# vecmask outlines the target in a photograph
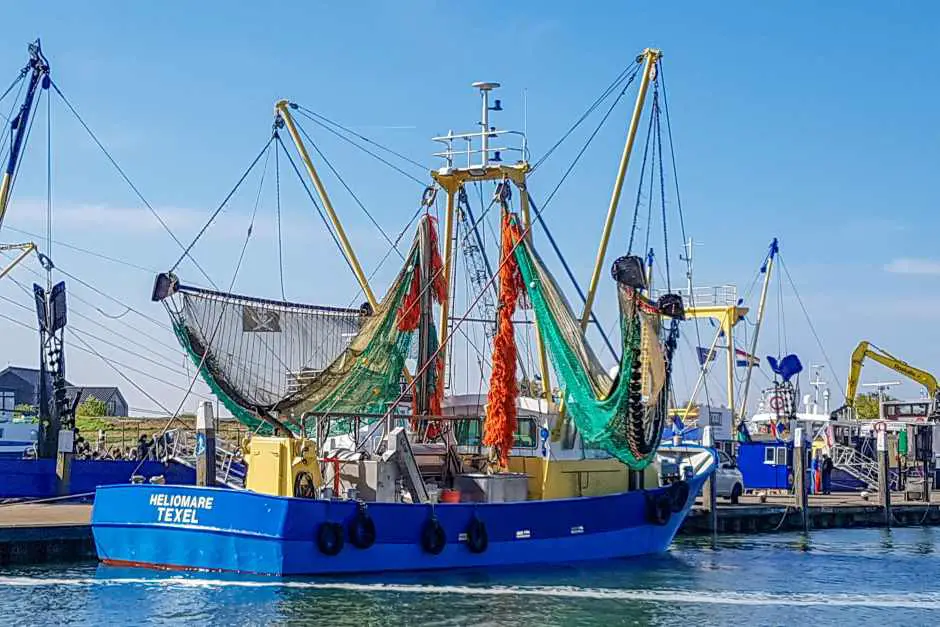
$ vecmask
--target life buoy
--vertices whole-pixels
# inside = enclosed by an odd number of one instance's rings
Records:
[[[648,496],[646,512],[648,521],[654,524],[662,526],[668,523],[672,513],[672,501],[668,494],[660,493],[655,496]]]
[[[342,550],[344,543],[344,539],[342,526],[338,523],[334,522],[324,522],[319,525],[317,536],[317,544],[320,551],[327,556],[335,556]]]
[[[364,506],[358,509],[356,514],[349,523],[348,530],[349,538],[352,545],[360,549],[366,549],[370,547],[374,544],[376,537],[376,528],[373,520],[366,510]]]
[[[688,483],[685,481],[678,481],[670,485],[669,492],[670,504],[672,513],[678,513],[684,509],[689,498],[690,490]]]
[[[436,517],[431,517],[426,522],[422,530],[421,537],[421,545],[424,551],[433,555],[436,555],[441,553],[446,543],[446,534],[441,524]]]
[[[488,547],[488,536],[485,524],[475,516],[471,520],[466,530],[467,538],[466,542],[469,550],[473,553],[479,554],[485,552]]]

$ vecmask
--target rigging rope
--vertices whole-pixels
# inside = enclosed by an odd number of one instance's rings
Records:
[[[424,187],[427,183],[406,172],[380,156],[372,152],[315,119],[310,115],[305,114],[305,110],[298,105],[291,103],[291,108],[296,108],[303,115],[329,132],[330,132],[359,149],[406,177]],[[384,149],[390,152],[394,152],[389,149]],[[410,162],[410,158],[405,160]]]
[[[562,185],[574,169],[577,164],[616,107],[635,78],[638,72],[634,72],[628,80],[617,97],[608,109],[594,130],[589,136],[584,144],[575,157],[544,202],[543,209],[547,208],[551,201]]]
[[[123,260],[73,245],[53,238],[53,243],[58,246],[76,251],[94,257],[129,267],[146,273],[151,276],[158,273],[160,271],[142,266]],[[33,238],[39,238],[43,237],[42,235],[10,226],[5,226],[4,229],[24,235]]]
[[[653,116],[650,115],[644,151],[639,176],[640,183],[638,186],[630,234],[627,251],[627,255],[632,254],[637,225],[639,212],[642,199],[643,182],[645,181],[645,177],[652,135],[653,125]],[[648,213],[647,228],[647,234],[645,248],[648,248],[649,229],[650,222]]]
[[[286,301],[286,295],[284,277],[282,234],[281,209],[280,179],[279,148],[275,147],[275,152],[276,202],[276,216],[277,228],[278,250],[279,274],[280,286],[282,299]]]
[[[187,251],[183,244],[169,227],[166,222],[143,195],[138,188],[131,180],[105,147],[66,97],[55,81],[51,81],[51,86],[87,133],[123,179],[173,240],[182,250]],[[193,258],[189,258],[194,265],[212,286],[217,287],[204,269]]]
[[[298,167],[291,156],[279,135],[275,134],[274,136],[287,158],[306,193],[313,205],[331,238],[339,251],[343,254],[343,249],[341,244],[329,221],[314,196],[306,182]],[[351,264],[344,253],[342,256],[350,270],[354,274],[356,274]]]
[[[783,259],[782,255],[778,251],[777,255],[780,260],[783,269],[792,288],[813,335],[822,353],[827,365],[834,374],[838,377],[838,371],[834,369],[827,353],[813,324],[806,307]]]
[[[307,140],[321,158],[371,222],[402,260],[404,260],[404,256],[397,247],[385,231],[379,224],[358,197],[349,186],[330,161],[319,148],[312,138],[300,124],[295,124],[301,133]]]
[[[660,189],[661,201],[665,271],[667,286],[667,291],[671,292],[671,282],[669,245],[668,236],[664,174],[662,158],[662,144],[659,105],[659,85],[657,82],[654,87],[652,112],[655,120],[657,147],[657,153],[659,161]]]
[[[684,218],[684,213],[682,207],[675,152],[668,103],[668,99],[662,60],[657,63],[656,81],[662,84],[663,106],[665,116],[668,142],[670,150],[672,169],[672,176],[675,183],[676,202],[681,232],[682,232],[683,242],[688,242],[688,238]],[[693,284],[693,276],[692,253],[691,248],[685,258],[690,289]],[[702,346],[699,318],[693,318],[696,336],[697,345]],[[706,400],[706,407],[710,412],[710,395],[707,382],[707,377],[703,377],[703,384]],[[691,307],[695,308],[694,290],[689,289],[689,299]]]
[[[531,168],[530,173],[534,172],[538,167],[548,159],[551,155],[586,119],[617,87],[624,79],[633,67],[633,75],[628,79],[627,86],[631,83],[641,68],[641,62],[639,58],[632,65],[625,68],[618,75],[601,94],[575,122],[562,136]]]
[[[426,166],[410,158],[360,134],[320,114],[300,105],[296,105],[297,110],[308,115],[305,115],[316,123],[318,121],[312,119],[311,116],[315,117],[348,133],[389,153],[410,164],[414,165],[423,171],[427,170]]]
[[[263,156],[268,153],[268,149],[277,136],[272,134],[261,150],[248,167],[235,185],[212,214],[209,219],[203,226],[189,245],[185,247],[183,253],[170,269],[170,272],[174,272],[182,261],[189,256],[193,247],[204,234],[212,223],[241,185],[261,158]]]
[[[550,245],[558,258],[565,272],[575,289],[581,300],[582,304],[586,303],[586,296],[556,241],[547,225],[542,218],[540,211],[531,195],[526,191],[528,197],[529,203],[535,213],[535,223],[540,225],[548,240]],[[591,317],[591,321],[596,327],[611,355],[615,359],[619,358],[609,338],[607,333],[601,325],[595,313],[592,308]]]

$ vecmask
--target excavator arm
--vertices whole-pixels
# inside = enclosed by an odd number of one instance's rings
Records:
[[[842,413],[846,410],[854,407],[861,369],[866,358],[871,359],[887,367],[924,386],[927,390],[932,401],[936,400],[938,388],[938,381],[932,374],[917,368],[866,341],[861,341],[852,354],[846,389],[845,405],[833,413]]]

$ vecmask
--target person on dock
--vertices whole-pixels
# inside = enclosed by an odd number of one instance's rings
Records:
[[[821,467],[822,493],[827,495],[831,493],[831,475],[833,468],[833,464],[832,460],[828,454],[824,454]]]

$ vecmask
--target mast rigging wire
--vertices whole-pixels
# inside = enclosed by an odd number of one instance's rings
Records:
[[[799,304],[815,339],[831,372],[839,378],[838,373],[833,367],[830,359],[813,324],[806,307],[784,261],[782,255],[778,252],[777,254],[788,280],[790,283]]]
[[[312,138],[300,124],[294,123],[310,144],[354,200],[373,225],[402,260],[404,260],[404,256],[384,230],[353,191],[326,156],[322,152]]]
[[[282,300],[287,301],[286,295],[284,276],[282,233],[281,210],[280,177],[280,173],[279,156],[280,152],[279,147],[275,147],[275,158],[276,196],[276,215],[278,248],[279,275]]]
[[[298,167],[291,156],[279,135],[275,134],[275,138],[286,156],[300,182],[312,203],[331,238],[336,246],[351,272],[356,275],[352,265],[346,257],[341,244],[329,221],[309,188]]]
[[[181,262],[188,257],[192,259],[190,252],[194,246],[204,234],[215,219],[251,172],[254,167],[267,152],[269,147],[274,140],[276,136],[272,135],[265,144],[261,151],[257,155],[232,189],[226,196],[188,246],[184,248],[183,253],[170,269],[170,272],[175,271]]]
[[[101,151],[123,179],[173,240],[182,250],[187,251],[183,244],[170,228],[166,222],[144,196],[116,161],[66,97],[55,81],[50,81],[51,86]],[[210,277],[194,258],[190,256],[190,260],[211,285],[215,288],[217,287]],[[184,256],[188,256],[188,252],[184,252]]]
[[[676,203],[683,242],[687,242],[688,238],[684,218],[684,213],[682,207],[675,152],[668,103],[667,90],[663,68],[663,63],[661,59],[657,64],[656,81],[661,83],[663,96],[663,107],[665,116],[668,142],[670,150],[672,169],[672,177],[675,183]],[[690,247],[689,253],[685,257],[689,282],[691,289],[693,278],[692,252]],[[698,346],[702,346],[699,318],[693,318]],[[706,406],[710,411],[710,395],[707,382],[707,377],[703,377],[703,384],[706,400]],[[689,296],[690,306],[695,308],[694,290],[690,289]],[[732,414],[732,421],[736,418]]]
[[[384,151],[395,156],[408,163],[415,166],[423,171],[427,171],[427,167],[423,164],[360,134],[320,114],[298,104],[295,108],[313,121],[323,126],[324,125],[311,117],[312,116],[326,123],[334,126],[353,136],[367,143],[371,144]]]
[[[641,68],[641,61],[638,57],[632,65],[625,67],[601,94],[549,150],[544,155],[538,159],[529,172],[533,172],[552,155],[557,148],[570,136],[611,93],[613,93],[633,67],[633,73],[628,80],[627,85],[631,83]]]

